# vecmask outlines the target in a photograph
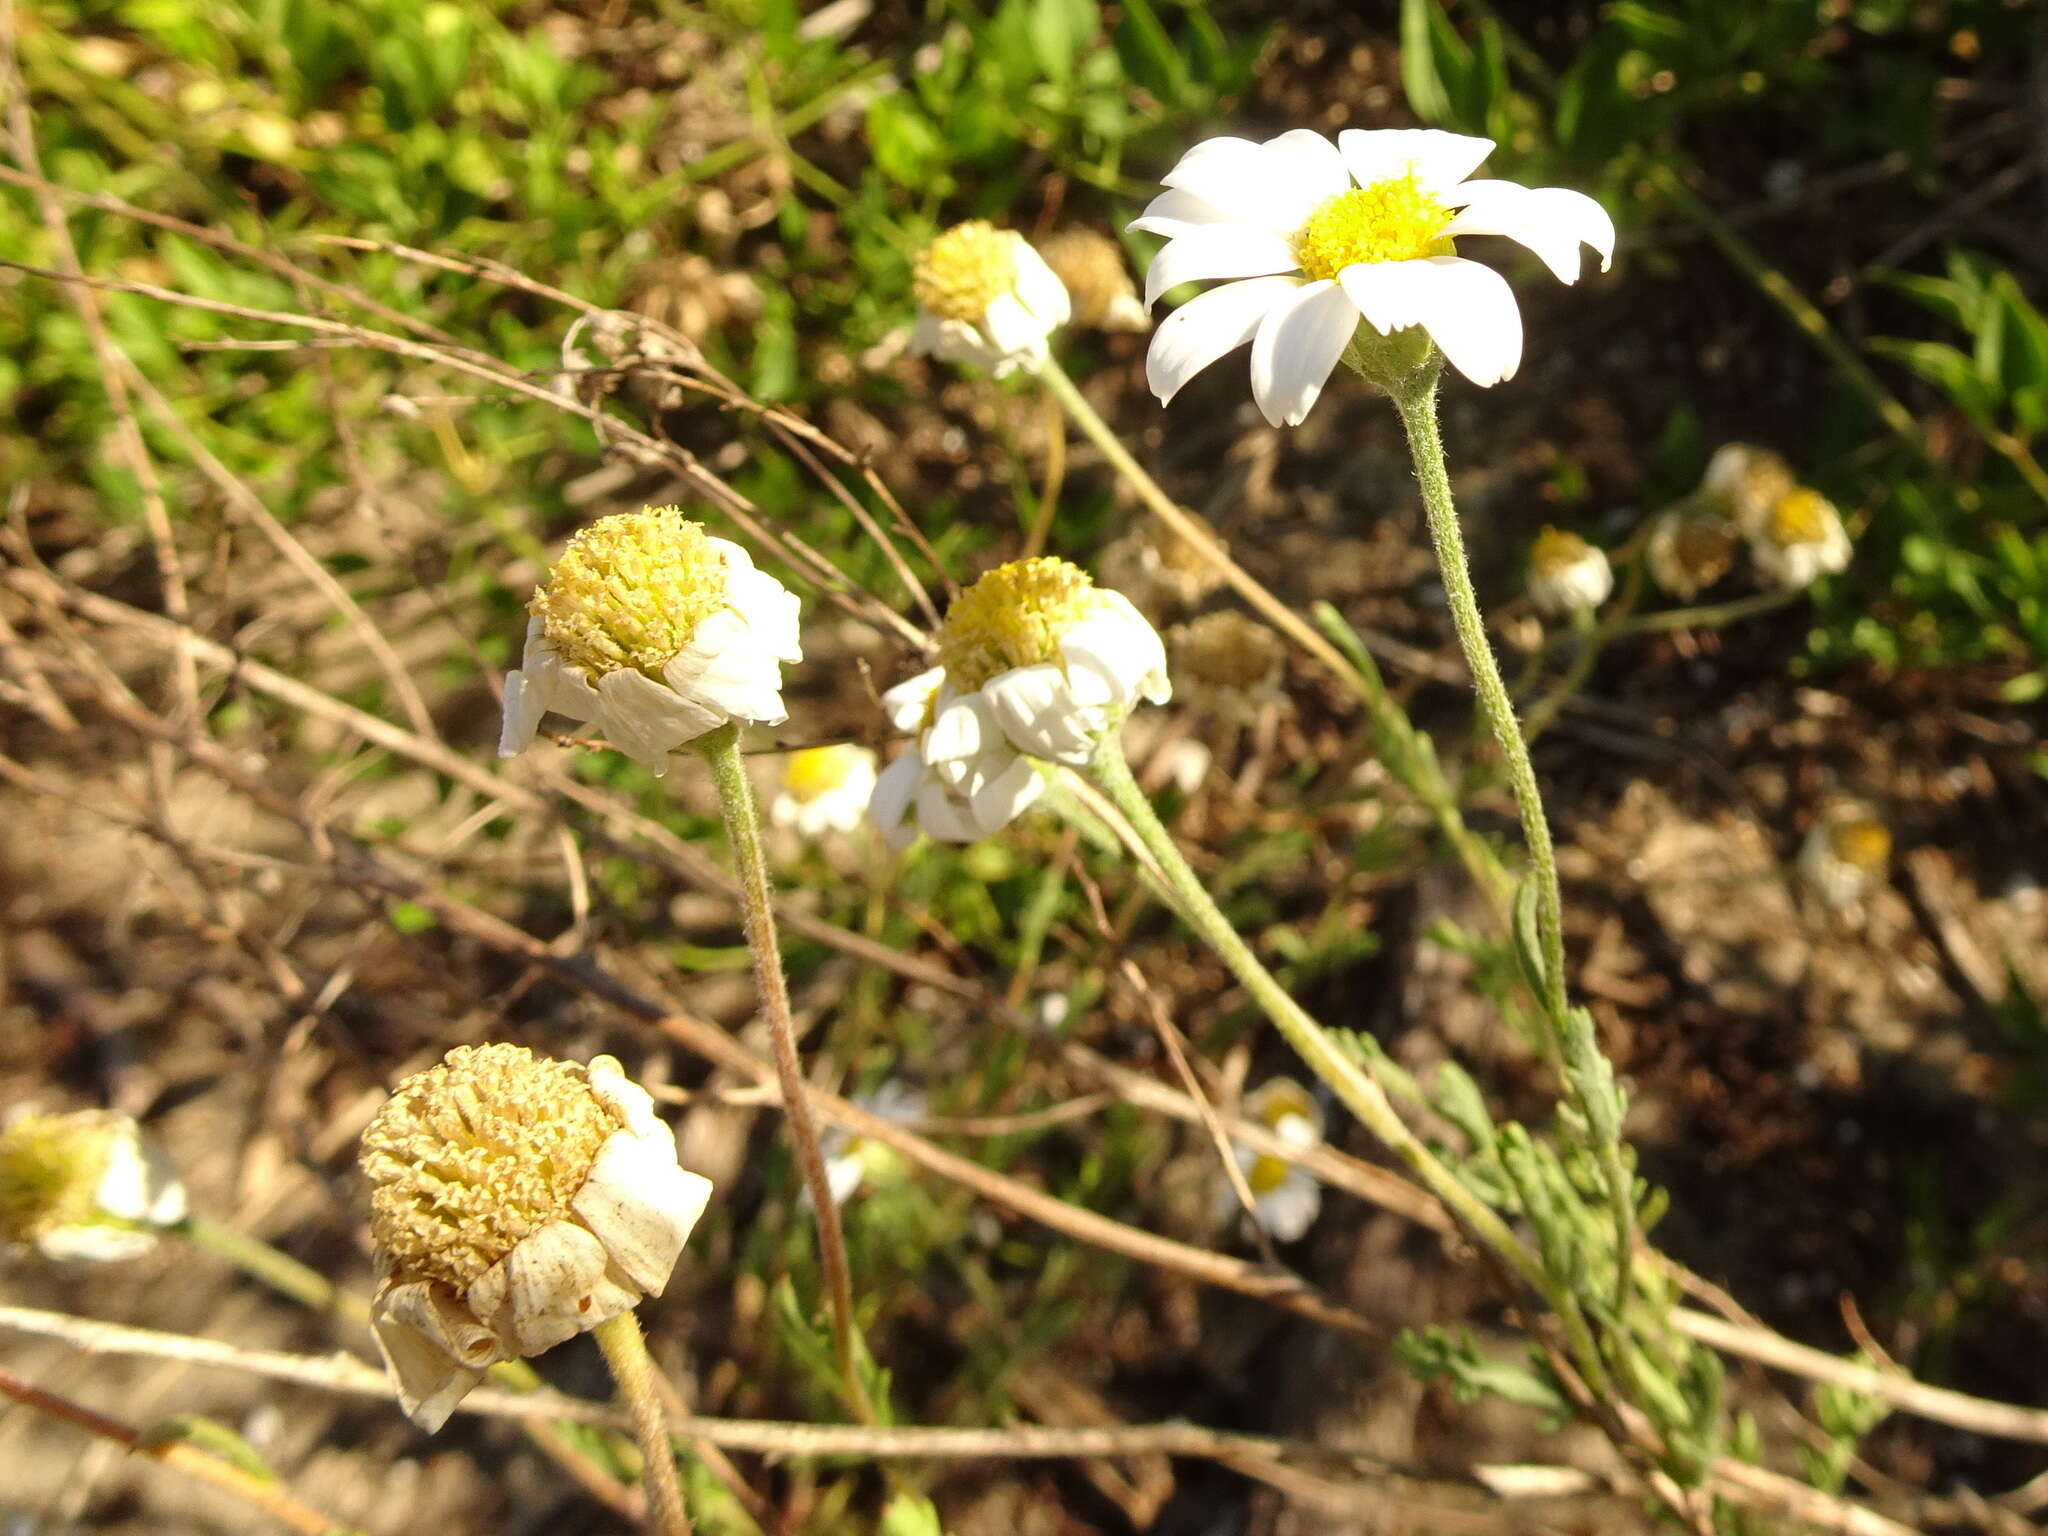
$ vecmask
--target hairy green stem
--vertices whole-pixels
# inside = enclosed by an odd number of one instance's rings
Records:
[[[874,1414],[856,1366],[854,1309],[850,1273],[837,1204],[833,1199],[816,1124],[810,1110],[782,962],[758,812],[738,744],[738,726],[727,723],[691,743],[711,768],[739,881],[745,933],[754,966],[762,1010],[768,1024],[781,1096],[797,1157],[813,1210],[834,1346],[849,1405],[863,1422],[873,1422]]]
[[[622,1396],[628,1404],[642,1453],[643,1473],[651,1528],[664,1536],[689,1536],[691,1527],[684,1503],[666,1416],[655,1381],[655,1369],[634,1311],[628,1308],[599,1325],[592,1331]]]

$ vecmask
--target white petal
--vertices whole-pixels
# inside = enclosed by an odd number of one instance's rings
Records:
[[[1268,311],[1302,284],[1295,277],[1264,277],[1224,284],[1190,300],[1162,321],[1149,347],[1146,362],[1148,385],[1163,405],[1169,402],[1189,380],[1228,352],[1251,340]]]
[[[1065,286],[1035,248],[1020,234],[1013,233],[1015,258],[1015,292],[1017,300],[1048,331],[1064,324],[1071,318],[1071,298]]]
[[[75,1261],[99,1263],[122,1263],[141,1257],[153,1249],[157,1240],[156,1232],[112,1223],[83,1222],[55,1227],[41,1233],[33,1245],[43,1257],[57,1261]]]
[[[1495,146],[1490,139],[1455,134],[1435,129],[1367,130],[1348,129],[1338,134],[1338,146],[1349,171],[1362,187],[1412,173],[1424,190],[1441,195],[1458,185],[1485,160]]]
[[[801,605],[796,595],[767,573],[751,569],[727,573],[727,606],[744,619],[757,644],[785,663],[795,663],[803,660],[800,635]]]
[[[1019,367],[1038,367],[1048,355],[1048,336],[1056,323],[1034,312],[1015,294],[998,294],[990,301],[983,315],[982,329],[997,359],[991,370],[1001,377]]]
[[[1165,647],[1157,631],[1123,594],[1105,589],[1101,594],[1104,607],[1074,626],[1062,639],[1062,655],[1070,671],[1094,665],[1113,679],[1116,688],[1110,701],[1126,709],[1141,697],[1160,704],[1170,697]]]
[[[1329,139],[1309,129],[1294,129],[1261,144],[1260,173],[1260,200],[1270,227],[1289,235],[1300,229],[1316,206],[1351,186],[1343,155]]]
[[[1259,144],[1251,140],[1232,136],[1218,136],[1193,145],[1161,180],[1166,188],[1186,191],[1238,220],[1247,215],[1239,200],[1243,187],[1257,183],[1262,162]]]
[[[928,773],[921,776],[915,790],[915,802],[919,821],[925,834],[937,841],[963,843],[978,841],[984,834],[969,817],[964,807],[949,794],[944,784]]]
[[[679,1167],[671,1144],[666,1152],[645,1140],[622,1134],[610,1137],[600,1149],[583,1186],[571,1201],[572,1212],[601,1241],[613,1265],[645,1294],[661,1295],[683,1246],[702,1213],[712,1190],[710,1181]]]
[[[582,1225],[559,1219],[528,1234],[469,1288],[466,1298],[470,1308],[516,1355],[537,1355],[633,1307],[641,1297],[609,1273],[609,1258],[602,1243]]]
[[[936,712],[932,725],[917,743],[923,760],[948,784],[956,784],[976,758],[1002,744],[1000,724],[984,689],[952,699]]]
[[[606,674],[597,685],[603,711],[597,722],[614,745],[659,775],[665,772],[668,754],[676,747],[724,723],[721,715],[630,668]]]
[[[944,679],[943,667],[933,667],[889,689],[882,694],[881,701],[886,716],[897,730],[907,732],[921,730],[934,697]]]
[[[781,698],[781,665],[740,614],[726,609],[703,620],[688,646],[664,667],[664,680],[677,695],[716,716],[779,724],[788,717]]]
[[[1508,181],[1489,180],[1466,183],[1458,192],[1466,205],[1445,229],[1445,236],[1499,235],[1514,239],[1538,255],[1562,282],[1575,283],[1580,273],[1580,244],[1590,245],[1601,255],[1603,272],[1610,267],[1616,232],[1610,216],[1596,201],[1578,192],[1561,188],[1529,189]]]
[[[517,669],[507,673],[504,680],[503,715],[498,752],[500,758],[514,758],[535,740],[543,712],[536,692],[526,689],[524,674]]]
[[[900,851],[916,839],[917,829],[908,820],[914,795],[924,770],[922,760],[913,746],[900,755],[878,775],[868,805],[868,812],[888,845]]]
[[[1293,1242],[1303,1236],[1313,1223],[1320,1207],[1320,1189],[1314,1178],[1298,1168],[1291,1168],[1278,1187],[1256,1199],[1254,1207],[1259,1223],[1280,1242]]]
[[[1009,766],[977,787],[970,798],[970,808],[981,835],[991,835],[1013,820],[1039,798],[1045,787],[1045,780],[1026,759],[1020,757],[1012,760]]]
[[[729,576],[754,569],[754,563],[748,549],[735,541],[712,535],[706,537],[705,543],[721,558]]]
[[[1491,269],[1452,255],[1410,261],[1354,265],[1339,275],[1346,292],[1368,320],[1384,333],[1420,324],[1428,330],[1449,361],[1472,382],[1487,387],[1511,377],[1518,367],[1522,346],[1522,326],[1518,308],[1507,282]]]
[[[1050,663],[1012,669],[990,680],[982,690],[996,724],[1018,752],[1050,760],[1084,762],[1092,753],[1091,733],[1104,723],[1098,711],[1087,710],[1076,697],[1064,668]]]
[[[1298,425],[1315,403],[1331,371],[1357,328],[1358,308],[1336,282],[1325,280],[1304,285],[1289,299],[1273,307],[1262,322],[1253,342],[1250,373],[1254,397],[1270,425]]]
[[[106,1146],[106,1163],[93,1197],[97,1210],[120,1220],[163,1226],[175,1225],[187,1215],[187,1197],[174,1165],[160,1147],[131,1120],[121,1118]]]
[[[841,1206],[858,1190],[864,1176],[864,1165],[856,1152],[827,1159],[825,1163],[827,1185],[834,1205]]]
[[[1168,290],[1188,281],[1251,277],[1295,271],[1299,266],[1291,243],[1280,234],[1239,225],[1200,230],[1170,241],[1154,258],[1147,272],[1145,302],[1149,306]]]
[[[1139,217],[1126,226],[1127,230],[1150,233],[1171,238],[1209,227],[1239,223],[1232,215],[1189,192],[1169,189],[1153,199]]]
[[[480,1382],[487,1366],[509,1357],[500,1343],[446,1287],[422,1281],[382,1286],[371,1305],[371,1328],[405,1414],[429,1433],[438,1431],[463,1397]]]

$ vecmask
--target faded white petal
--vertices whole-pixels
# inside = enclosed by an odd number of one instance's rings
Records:
[[[605,674],[596,687],[602,710],[596,722],[615,746],[659,775],[665,773],[668,755],[678,746],[725,722],[719,713],[634,670],[624,669]]]
[[[1254,1211],[1258,1222],[1279,1242],[1298,1241],[1312,1226],[1320,1207],[1320,1187],[1314,1178],[1298,1167],[1292,1167],[1277,1188],[1255,1198]]]
[[[798,597],[770,575],[750,567],[728,571],[728,605],[745,620],[753,644],[782,662],[795,664],[803,659],[801,640],[801,605]]]
[[[1154,258],[1147,272],[1145,302],[1149,306],[1168,290],[1188,281],[1264,276],[1299,270],[1292,244],[1281,234],[1240,225],[1198,230],[1170,241]]]
[[[1011,231],[1016,267],[1015,298],[1041,329],[1041,335],[1067,323],[1072,313],[1071,298],[1064,284],[1038,251],[1020,234]]]
[[[957,785],[979,755],[1004,748],[1000,722],[984,689],[946,702],[936,713],[931,726],[920,739],[919,750],[924,761],[948,785]]]
[[[645,1294],[662,1294],[683,1246],[705,1208],[712,1188],[710,1181],[677,1165],[672,1138],[664,1131],[665,1147],[627,1135],[612,1136],[601,1148],[581,1189],[570,1203],[573,1213],[600,1241],[614,1266]]]
[[[1036,801],[1044,791],[1046,781],[1025,758],[1015,757],[999,772],[975,787],[970,797],[970,807],[981,836],[992,835],[1008,824]]]
[[[1250,374],[1254,398],[1271,426],[1299,425],[1314,404],[1335,365],[1356,330],[1359,310],[1336,282],[1325,280],[1306,284],[1268,310],[1253,341]]]
[[[1269,311],[1303,285],[1300,277],[1269,276],[1228,283],[1198,295],[1166,317],[1160,324],[1148,349],[1146,364],[1148,385],[1163,405],[1169,402],[1191,378],[1232,350],[1251,340]]]
[[[1581,272],[1580,244],[1590,245],[1601,257],[1603,271],[1610,267],[1616,235],[1612,219],[1599,203],[1579,192],[1562,188],[1527,188],[1508,181],[1486,180],[1466,183],[1458,192],[1465,205],[1443,232],[1446,236],[1499,235],[1513,239],[1538,255],[1561,281],[1574,284]]]
[[[596,1236],[577,1223],[558,1219],[527,1235],[501,1260],[470,1286],[465,1299],[478,1320],[486,1324],[513,1353],[522,1356],[537,1355],[635,1306],[640,1294],[611,1273],[608,1252]]]
[[[721,722],[730,719],[780,725],[788,716],[781,697],[781,665],[773,651],[762,645],[746,621],[729,609],[704,619],[688,646],[666,665],[662,675],[668,687],[683,700],[699,706]]]
[[[933,667],[885,691],[881,696],[884,714],[898,731],[914,731],[921,728],[934,697],[944,680],[944,667]]]
[[[926,773],[920,777],[915,789],[915,804],[921,828],[926,835],[938,841],[964,843],[976,842],[985,834],[970,816],[967,807],[948,792],[947,787],[933,775]]]
[[[1094,734],[1107,724],[1100,711],[1083,707],[1062,667],[1050,663],[1012,669],[988,681],[979,695],[988,700],[994,721],[1019,752],[1054,761],[1084,763],[1092,755]]]
[[[918,830],[909,820],[913,799],[924,771],[922,759],[913,744],[878,774],[869,803],[869,814],[888,845],[900,852],[914,841]]]
[[[1431,129],[1369,130],[1350,129],[1339,133],[1337,144],[1348,170],[1360,185],[1365,186],[1413,173],[1423,189],[1441,195],[1456,187],[1479,166],[1494,149],[1494,140]]]
[[[93,1198],[98,1210],[115,1219],[159,1227],[175,1225],[187,1215],[187,1196],[174,1164],[153,1139],[145,1137],[134,1121],[122,1118],[107,1144],[105,1166]]]
[[[143,1256],[154,1248],[157,1238],[155,1231],[109,1223],[80,1223],[52,1228],[36,1236],[34,1246],[41,1255],[51,1260],[102,1263],[127,1262]]]
[[[371,1307],[371,1330],[397,1392],[401,1408],[414,1423],[431,1433],[441,1427],[464,1396],[481,1381],[487,1367],[509,1357],[491,1331],[478,1322],[459,1298],[445,1287],[425,1280],[381,1287]]]

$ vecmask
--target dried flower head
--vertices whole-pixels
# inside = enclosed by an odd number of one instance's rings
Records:
[[[1150,317],[1138,295],[1122,249],[1110,238],[1094,230],[1076,228],[1057,232],[1038,243],[1039,253],[1070,295],[1074,323],[1111,332],[1134,332],[1149,329]]]
[[[1049,266],[1021,235],[976,219],[938,234],[913,263],[912,287],[919,314],[911,345],[913,351],[986,368],[998,377],[1045,362],[1049,334],[1070,317],[1069,295]]]
[[[84,1111],[65,1114],[26,1114],[0,1131],[0,1241],[32,1246],[49,1259],[113,1262],[137,1257],[154,1246],[156,1230],[181,1223],[187,1212],[186,1192],[166,1154],[128,1116],[107,1111]]]
[[[587,1066],[538,1057],[524,1047],[496,1044],[452,1049],[442,1063],[403,1081],[362,1135],[360,1164],[372,1182],[371,1223],[381,1278],[372,1311],[373,1328],[405,1412],[424,1428],[436,1430],[491,1363],[538,1354],[660,1293],[710,1193],[710,1182],[677,1166],[672,1133],[654,1113],[651,1098],[608,1056]]]
[[[1660,589],[1682,600],[1689,600],[1724,577],[1733,566],[1737,542],[1736,529],[1717,505],[1680,505],[1660,514],[1650,529],[1645,555],[1647,570]]]
[[[1753,536],[1780,500],[1795,489],[1796,482],[1788,462],[1775,451],[1749,444],[1729,443],[1718,449],[1711,458],[1698,492],[1701,499],[1719,510],[1742,531]]]
[[[1547,525],[1533,542],[1530,554],[1528,592],[1538,611],[1550,617],[1595,609],[1610,596],[1613,586],[1613,570],[1605,553],[1576,534]]]
[[[1273,630],[1233,610],[1218,610],[1177,627],[1168,635],[1174,682],[1190,707],[1230,722],[1249,724],[1269,705],[1286,701],[1281,685],[1286,650]]]
[[[1156,519],[1147,517],[1139,526],[1105,546],[1100,558],[1103,583],[1128,594],[1142,610],[1155,614],[1195,606],[1220,588],[1226,578],[1214,563],[1194,543]],[[1189,512],[1186,516],[1222,547],[1226,547],[1204,518]]]
[[[550,710],[595,724],[623,751],[660,773],[674,748],[732,720],[782,723],[781,663],[801,660],[797,598],[757,568],[740,545],[709,535],[675,506],[607,516],[575,535],[532,600],[522,668],[507,675],[501,756],[513,756],[531,744],[543,715]]]

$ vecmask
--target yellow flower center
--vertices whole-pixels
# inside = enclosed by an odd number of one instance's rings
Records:
[[[522,1046],[495,1044],[452,1049],[442,1063],[402,1082],[363,1134],[359,1162],[375,1186],[371,1200],[373,1239],[398,1270],[465,1289],[531,1233],[567,1215],[604,1142],[620,1127],[614,1113],[590,1091],[586,1067],[537,1056]]]
[[[1591,553],[1591,546],[1582,538],[1573,533],[1546,525],[1533,542],[1530,557],[1532,569],[1538,574],[1547,577],[1555,577],[1563,574]]]
[[[1347,266],[1424,258],[1448,247],[1441,234],[1453,215],[1434,195],[1422,187],[1412,169],[1401,176],[1336,193],[1318,205],[1292,241],[1299,266],[1312,281],[1334,279]]]
[[[94,1111],[68,1115],[31,1115],[0,1132],[0,1239],[26,1244],[54,1230],[95,1222],[97,1190],[106,1168],[112,1128],[106,1117]]]
[[[659,680],[663,667],[686,646],[702,621],[726,606],[727,585],[724,561],[701,526],[672,507],[604,517],[572,537],[545,584],[533,596],[529,610],[541,619],[546,639],[563,661],[595,678],[631,668]]]
[[[1060,661],[1060,642],[1073,626],[1101,607],[1102,595],[1086,572],[1057,557],[1038,557],[1004,564],[984,574],[953,602],[938,633],[939,659],[949,681],[961,692],[970,692],[1012,668]]]
[[[807,804],[821,798],[845,784],[861,756],[861,748],[848,744],[836,744],[797,750],[785,761],[783,789],[798,802]]]
[[[1830,827],[1828,836],[1829,846],[1836,858],[1867,874],[1874,874],[1884,869],[1888,863],[1891,849],[1891,836],[1886,826],[1874,818],[1858,817],[1839,822]]]
[[[1826,538],[1828,503],[1815,491],[1800,487],[1779,498],[1773,507],[1769,523],[1769,534],[1773,542],[1782,547],[1821,542]]]
[[[1246,1175],[1246,1182],[1255,1198],[1272,1193],[1284,1183],[1290,1170],[1290,1165],[1281,1158],[1263,1155],[1254,1160]]]
[[[980,219],[952,227],[936,237],[914,261],[912,277],[913,296],[919,308],[944,319],[979,324],[993,300],[1016,287],[1015,235]]]

